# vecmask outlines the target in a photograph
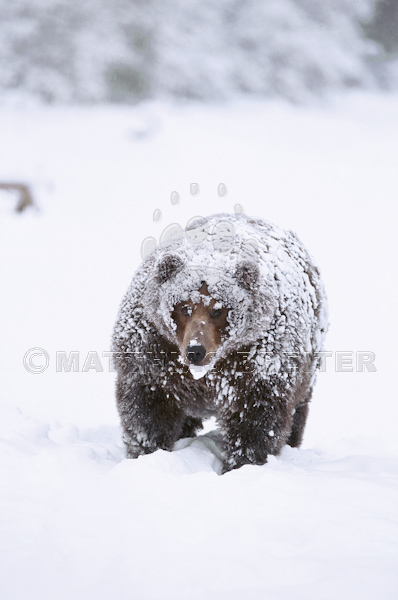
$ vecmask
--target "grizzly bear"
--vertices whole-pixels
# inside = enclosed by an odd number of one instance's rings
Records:
[[[120,307],[113,335],[113,349],[117,375],[116,399],[123,431],[127,457],[133,458],[162,449],[171,451],[178,438],[194,436],[202,426],[202,420],[215,415],[221,436],[224,472],[248,464],[266,464],[268,454],[278,455],[285,443],[297,448],[301,442],[327,327],[327,303],[319,271],[296,235],[259,219],[250,218],[243,214],[219,214],[192,222],[182,235],[155,249],[143,262],[136,272]]]

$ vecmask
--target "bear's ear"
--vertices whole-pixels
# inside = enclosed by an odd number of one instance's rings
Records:
[[[165,254],[160,261],[157,266],[157,278],[160,283],[164,283],[169,280],[173,277],[183,268],[184,264],[182,260],[179,256],[171,254]]]
[[[236,269],[235,276],[236,280],[240,287],[249,290],[253,290],[258,282],[259,278],[259,270],[257,264],[251,261],[243,261],[238,264]]]

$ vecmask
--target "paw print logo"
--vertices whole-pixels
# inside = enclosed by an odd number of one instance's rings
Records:
[[[192,245],[197,245],[209,238],[213,245],[214,251],[225,254],[232,251],[235,241],[236,232],[234,224],[228,220],[224,220],[211,227],[206,217],[196,216],[189,220],[184,229],[179,223],[172,223],[164,228],[159,237],[159,241],[153,236],[146,237],[143,241],[141,247],[141,256],[143,260],[159,247],[164,248],[171,244],[176,245],[181,244],[184,238]],[[240,250],[239,256],[240,260],[255,260],[256,255],[257,241],[253,239],[246,241],[244,246]],[[181,200],[180,194],[176,191],[172,191],[170,197],[171,205],[176,207],[180,204]],[[225,198],[228,194],[227,186],[223,183],[220,183],[217,188],[217,193],[219,198]],[[190,195],[196,197],[200,195],[200,187],[198,183],[190,183]],[[153,221],[159,224],[162,220],[162,211],[159,209],[155,209],[153,215]],[[235,214],[243,214],[244,210],[241,204],[235,204],[234,209]]]

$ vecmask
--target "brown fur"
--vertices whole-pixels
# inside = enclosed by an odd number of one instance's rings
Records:
[[[199,291],[201,296],[200,303],[195,303],[191,300],[176,305],[172,314],[174,320],[177,326],[177,338],[181,355],[184,359],[184,364],[190,364],[186,354],[187,349],[191,340],[196,340],[205,347],[206,351],[205,358],[198,364],[201,366],[208,365],[216,352],[222,340],[227,323],[228,310],[224,307],[215,311],[214,307],[217,301],[209,298],[207,284],[203,284]]]

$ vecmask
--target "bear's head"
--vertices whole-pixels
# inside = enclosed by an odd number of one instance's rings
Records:
[[[174,307],[172,317],[176,325],[176,334],[180,351],[185,363],[197,366],[204,366],[209,364],[227,333],[228,316],[229,310],[209,295],[207,284],[204,282],[198,291],[199,295],[186,301],[181,302]]]
[[[179,348],[181,358],[185,364],[204,367],[210,364],[221,345],[227,342],[234,325],[234,319],[237,313],[236,306],[228,302],[226,291],[235,287],[236,291],[230,294],[234,300],[244,295],[255,296],[259,275],[258,266],[250,261],[239,262],[232,271],[228,278],[225,273],[206,270],[200,270],[186,267],[181,257],[175,254],[165,254],[157,266],[157,279],[160,289],[160,298],[167,288],[175,293],[175,301],[170,305],[170,321],[172,325],[175,340]],[[188,279],[193,286],[189,291],[184,290],[182,297],[178,297]]]

